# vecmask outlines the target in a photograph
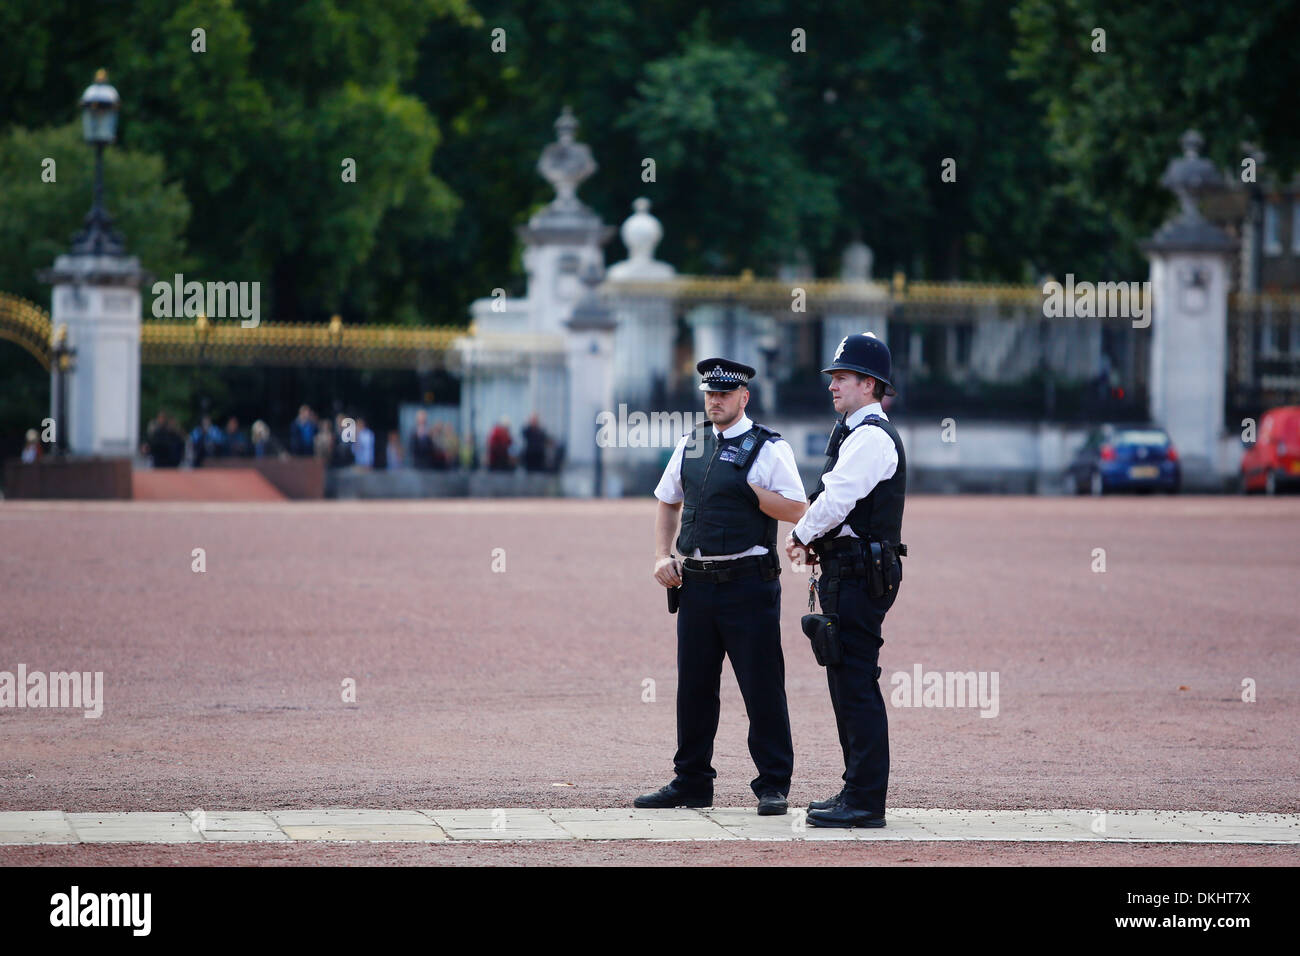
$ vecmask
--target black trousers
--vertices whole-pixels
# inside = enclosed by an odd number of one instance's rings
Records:
[[[885,615],[896,599],[902,574],[901,561],[896,558],[890,579],[895,588],[879,598],[869,598],[863,577],[841,579],[838,610],[843,656],[840,666],[826,668],[828,684],[844,760],[845,804],[856,809],[884,813],[889,771],[889,753],[886,705],[877,676],[879,650],[883,642],[881,628]]]
[[[674,758],[677,784],[692,793],[711,793],[716,773],[711,763],[720,710],[719,692],[724,654],[729,657],[743,697],[750,724],[748,746],[759,775],[750,784],[756,796],[772,790],[788,796],[793,766],[793,749],[784,683],[784,666],[780,630],[780,578],[764,581],[757,572],[732,581],[716,584],[685,573],[678,616],[677,751]]]

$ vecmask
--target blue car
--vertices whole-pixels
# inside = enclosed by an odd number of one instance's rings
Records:
[[[1107,424],[1093,430],[1075,455],[1067,471],[1067,483],[1072,483],[1075,493],[1099,495],[1118,490],[1177,493],[1181,483],[1180,465],[1176,451],[1167,432],[1154,425],[1126,426]]]

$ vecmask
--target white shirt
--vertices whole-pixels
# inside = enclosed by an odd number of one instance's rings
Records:
[[[800,541],[808,544],[843,521],[858,501],[867,496],[878,483],[892,477],[897,470],[898,458],[892,439],[883,429],[871,425],[855,429],[842,443],[835,466],[823,476],[824,490],[809,507],[793,530]],[[880,402],[875,402],[862,407],[846,418],[846,425],[852,429],[872,413],[888,421]],[[858,537],[846,524],[837,536]]]
[[[807,499],[790,444],[782,439],[763,442],[746,480],[758,487],[773,491],[790,500],[803,502]],[[688,433],[679,440],[655,491],[655,497],[668,504],[675,504],[684,500],[684,489],[681,478],[682,461],[685,447],[692,434]],[[715,438],[734,438],[750,430],[754,423],[743,413],[738,422],[720,433],[716,426],[712,426]],[[768,553],[765,545],[757,545],[742,552],[726,555],[702,555],[699,548],[695,548],[694,559],[725,560]]]

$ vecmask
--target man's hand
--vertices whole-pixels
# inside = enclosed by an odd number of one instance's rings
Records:
[[[675,558],[668,556],[656,559],[653,574],[656,581],[666,588],[682,585],[682,580],[680,574],[680,569]]]
[[[816,555],[811,549],[795,540],[793,530],[787,534],[785,545],[786,554],[796,568],[806,566],[815,566],[818,562]]]

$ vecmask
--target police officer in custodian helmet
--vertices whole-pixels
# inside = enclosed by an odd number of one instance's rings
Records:
[[[885,702],[879,684],[878,651],[883,642],[881,625],[898,594],[906,546],[900,543],[906,479],[906,461],[901,437],[882,409],[881,398],[896,393],[891,382],[891,357],[886,345],[869,332],[846,336],[824,373],[830,374],[834,409],[841,414],[828,442],[826,463],[807,510],[785,541],[787,553],[793,561],[817,565],[822,614],[805,617],[805,627],[820,663],[826,666],[829,689],[845,765],[843,789],[836,796],[810,804],[807,823],[818,827],[883,827],[889,763]]]
[[[655,580],[668,589],[669,610],[677,612],[677,746],[674,779],[662,789],[636,798],[636,807],[704,807],[712,805],[715,771],[711,764],[720,709],[719,688],[724,655],[730,658],[749,716],[749,749],[759,774],[751,783],[761,815],[785,814],[793,766],[793,750],[784,683],[784,661],[781,644],[778,520],[796,522],[806,509],[806,498],[791,447],[777,433],[751,421],[745,413],[753,367],[716,357],[698,363],[708,420],[678,441],[657,488]],[[670,552],[680,513],[679,559]]]

